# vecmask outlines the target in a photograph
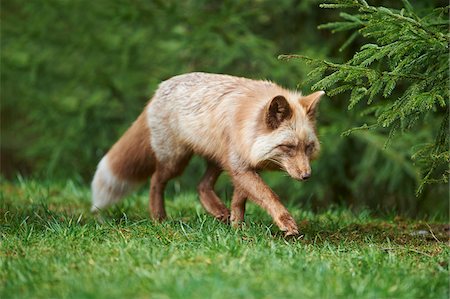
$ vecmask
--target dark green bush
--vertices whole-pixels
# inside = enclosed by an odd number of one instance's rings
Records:
[[[336,51],[352,34],[346,32],[336,35],[316,28],[318,24],[336,21],[339,12],[320,9],[318,0],[298,1],[199,1],[86,1],[28,1],[12,0],[2,4],[1,45],[1,174],[11,179],[17,174],[42,178],[58,179],[75,178],[84,182],[89,181],[100,158],[138,115],[160,82],[174,75],[191,71],[203,71],[270,79],[290,88],[295,88],[299,82],[305,82],[311,69],[303,64],[278,61],[277,56],[284,53],[296,53],[316,58],[337,61],[347,61],[364,41],[360,36],[352,36],[352,42],[342,52]],[[377,120],[370,114],[361,115],[365,105],[358,104],[348,112],[346,96],[323,100],[320,107],[319,132],[323,145],[322,157],[313,165],[314,178],[306,184],[295,183],[281,174],[265,174],[270,184],[285,198],[295,201],[309,201],[315,204],[338,202],[360,203],[373,206],[386,205],[415,210],[431,211],[446,204],[429,204],[436,196],[443,197],[448,190],[441,184],[424,190],[418,199],[413,195],[420,181],[420,167],[411,161],[412,145],[428,142],[437,135],[433,132],[434,118],[414,134],[395,135],[389,147],[383,148],[389,131],[358,132],[347,137],[340,136],[343,131]],[[197,158],[191,164],[185,176],[175,181],[168,189],[169,193],[194,189],[204,167]],[[217,188],[229,197],[230,186],[222,179]],[[422,3],[421,8],[426,9],[437,3]],[[308,93],[312,82],[301,87]],[[395,89],[392,95],[399,95]]]
[[[413,191],[423,192],[425,184],[436,184],[426,191],[431,193],[424,197],[438,196],[444,207],[449,193],[445,185],[448,181],[450,156],[448,135],[450,82],[448,69],[450,36],[448,29],[448,19],[449,7],[424,7],[418,12],[407,0],[403,0],[404,8],[398,9],[371,6],[365,0],[338,0],[320,5],[324,8],[348,9],[340,13],[342,21],[320,25],[320,29],[330,29],[334,32],[350,31],[351,33],[340,49],[344,49],[356,41],[363,46],[346,63],[334,63],[301,55],[284,55],[280,57],[285,59],[300,58],[311,64],[312,68],[307,80],[315,90],[326,90],[328,96],[344,95],[337,98],[346,102],[355,116],[353,126],[349,126],[347,135],[356,130],[351,139],[358,144],[358,160],[347,164],[341,164],[334,170],[340,174],[337,184],[350,190],[356,200],[370,197],[369,204],[393,204],[416,209]],[[323,169],[332,169],[332,165],[324,165]],[[322,159],[320,163],[327,163],[328,159]],[[352,179],[346,184],[345,177]],[[348,163],[351,158],[343,160]],[[334,187],[333,191],[341,189]]]

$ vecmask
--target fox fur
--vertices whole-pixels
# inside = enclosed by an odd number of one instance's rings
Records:
[[[297,224],[277,196],[261,179],[258,172],[267,169],[281,169],[297,180],[305,180],[311,176],[310,161],[316,157],[320,147],[315,128],[315,110],[320,97],[325,93],[321,91],[305,96],[296,91],[289,91],[269,81],[254,80],[226,75],[196,72],[176,76],[162,82],[140,116],[99,162],[92,183],[92,211],[98,211],[120,201],[122,197],[151,177],[149,209],[151,217],[156,220],[166,219],[163,194],[166,183],[172,178],[181,174],[194,153],[208,160],[208,167],[198,187],[200,200],[205,209],[217,219],[238,223],[243,221],[247,197],[252,200],[268,212],[280,229],[288,235],[298,235]],[[227,171],[234,185],[234,192],[231,204],[231,213],[214,192],[214,184],[222,171]]]

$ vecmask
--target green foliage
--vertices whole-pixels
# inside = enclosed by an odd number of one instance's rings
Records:
[[[297,33],[298,26],[292,25],[304,8],[294,6],[294,1],[283,1],[279,3],[261,2],[252,3],[250,11],[244,1],[231,1],[223,4],[200,1],[98,1],[61,1],[51,0],[44,3],[33,1],[9,1],[2,4],[1,82],[2,146],[2,171],[14,176],[17,171],[37,176],[54,177],[81,175],[86,181],[91,177],[97,162],[111,145],[138,115],[160,82],[174,75],[191,71],[208,71],[268,79],[294,86],[303,70],[297,66],[282,65],[275,58],[281,51],[292,51],[300,46],[288,37]],[[284,19],[280,17],[291,7],[295,7],[294,12]],[[285,32],[286,24],[290,24],[291,32]],[[312,21],[306,28],[314,29]]]
[[[295,55],[281,56],[285,58],[299,58],[305,60],[316,68],[308,75],[308,80],[315,83],[311,89],[324,89],[330,97],[350,91],[348,109],[353,109],[365,100],[368,108],[360,112],[365,115],[373,115],[371,123],[362,125],[359,129],[372,129],[389,128],[388,143],[397,131],[411,131],[415,134],[420,130],[427,129],[433,132],[434,140],[428,140],[422,144],[416,143],[412,157],[420,164],[423,171],[418,193],[422,191],[425,183],[448,182],[449,173],[448,166],[450,160],[448,132],[449,128],[449,88],[450,84],[448,67],[450,35],[448,29],[449,23],[448,18],[449,6],[426,10],[419,16],[407,0],[403,0],[405,8],[399,10],[372,6],[363,0],[337,0],[320,5],[324,8],[354,9],[352,14],[341,12],[342,21],[329,23],[318,27],[322,29],[327,29],[337,32],[350,30],[355,31],[344,44],[344,48],[350,44],[359,33],[364,39],[364,45],[346,62],[341,64]]]
[[[320,0],[244,1],[226,1],[222,3],[201,0],[175,1],[118,0],[38,1],[11,0],[2,2],[1,39],[1,89],[1,174],[10,179],[18,175],[43,179],[73,179],[86,183],[91,179],[98,161],[136,118],[160,82],[174,75],[191,71],[204,71],[268,79],[293,89],[301,82],[332,70],[325,65],[313,69],[313,74],[307,75],[310,69],[304,64],[285,63],[275,58],[282,53],[300,53],[327,61],[350,61],[357,46],[367,42],[358,31],[349,30],[333,35],[327,30],[317,31],[317,24],[332,22],[338,18],[339,11],[319,9]],[[318,129],[323,150],[320,158],[313,165],[313,177],[306,183],[298,183],[279,173],[264,174],[266,180],[285,201],[296,203],[305,202],[314,207],[343,202],[356,207],[363,206],[393,208],[423,214],[448,211],[448,201],[435,199],[448,199],[448,188],[444,183],[425,188],[417,200],[413,194],[420,182],[419,166],[430,161],[429,156],[443,112],[429,114],[425,122],[420,122],[420,129],[394,135],[388,148],[384,146],[389,135],[389,130],[358,131],[347,137],[341,137],[342,132],[354,127],[378,123],[374,111],[385,101],[380,94],[385,90],[385,82],[379,91],[373,94],[369,109],[360,102],[347,112],[348,103],[341,94],[322,101],[319,108]],[[168,196],[194,189],[204,170],[204,163],[196,156],[183,176],[174,180],[167,188]],[[219,181],[217,190],[225,201],[231,197],[232,186],[224,175]],[[401,79],[392,91],[391,98],[401,97],[409,81]],[[388,71],[384,65],[388,58],[384,57],[368,66],[376,73]],[[358,28],[358,13],[344,14],[346,25]],[[368,100],[365,89],[354,90],[354,97]],[[421,9],[430,9],[436,1],[420,1]],[[349,91],[355,83],[350,82],[334,87]],[[305,92],[316,81],[303,85]],[[409,158],[417,152],[415,163]]]
[[[427,223],[391,217],[375,218],[367,210],[356,214],[347,209],[335,208],[314,214],[307,210],[291,207],[294,217],[300,222],[304,237],[299,240],[284,240],[265,213],[254,205],[249,204],[245,226],[237,230],[220,223],[204,213],[195,194],[180,195],[168,201],[168,211],[172,219],[157,225],[147,218],[147,195],[135,195],[100,221],[87,213],[89,190],[70,181],[60,184],[24,180],[17,183],[0,182],[0,298],[246,298],[448,298],[448,259],[450,251],[444,240],[448,237],[444,224],[429,218]]]

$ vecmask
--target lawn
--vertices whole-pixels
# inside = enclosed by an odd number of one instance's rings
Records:
[[[289,208],[304,234],[303,238],[285,240],[266,214],[253,204],[249,204],[245,226],[237,229],[222,224],[209,217],[201,207],[195,194],[183,194],[167,200],[167,209],[171,220],[157,225],[147,217],[147,194],[141,193],[135,194],[97,219],[88,213],[90,192],[88,188],[74,183],[43,183],[27,180],[12,183],[4,180],[0,184],[0,298],[409,298],[449,298],[449,270],[448,225],[442,220],[430,218],[418,221],[392,215],[378,216],[366,210],[355,213],[339,206],[316,214],[304,207],[290,204]]]

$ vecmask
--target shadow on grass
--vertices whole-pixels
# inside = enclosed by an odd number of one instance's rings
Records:
[[[315,222],[305,223],[301,225],[300,229],[307,237],[304,242],[317,244],[325,241],[333,243],[352,242],[363,242],[369,240],[376,243],[390,242],[395,244],[404,245],[408,244],[421,245],[426,243],[445,242],[449,241],[449,224],[430,224],[423,222],[395,222],[393,223],[377,219],[373,222],[363,223],[350,223],[334,229],[330,229],[329,226]]]

